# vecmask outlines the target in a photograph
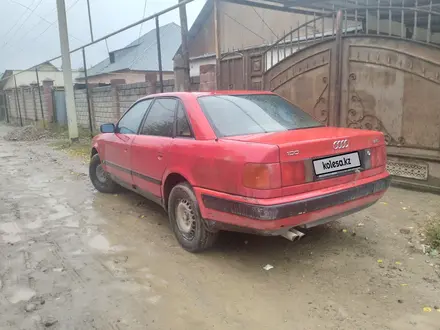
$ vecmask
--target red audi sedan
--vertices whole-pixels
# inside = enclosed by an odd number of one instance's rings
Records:
[[[298,229],[315,226],[355,212],[373,204],[384,194],[389,185],[389,175],[386,170],[386,152],[383,134],[375,131],[330,127],[325,127],[299,108],[281,97],[269,92],[241,91],[226,92],[174,93],[150,95],[135,102],[116,124],[101,125],[101,133],[93,139],[89,172],[92,183],[99,192],[113,193],[120,185],[160,204],[168,213],[171,226],[178,241],[183,248],[191,252],[201,251],[213,245],[219,232],[223,230],[241,231],[269,235],[280,235],[292,240],[303,235]]]

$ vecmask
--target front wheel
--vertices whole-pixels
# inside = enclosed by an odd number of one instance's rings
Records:
[[[103,169],[101,161],[99,155],[95,154],[91,159],[89,166],[89,176],[93,185],[99,192],[106,193],[113,193],[117,191],[118,185],[113,181],[108,173]]]
[[[173,188],[170,194],[168,204],[168,211],[170,223],[177,240],[184,249],[190,252],[195,253],[203,251],[211,247],[216,241],[218,234],[217,232],[211,232],[207,230],[204,221],[201,217],[196,197],[191,187],[188,183],[180,183]]]

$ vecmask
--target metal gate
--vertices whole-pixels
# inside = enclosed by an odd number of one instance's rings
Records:
[[[67,125],[68,121],[67,120],[67,112],[66,108],[65,91],[62,89],[54,89],[53,92],[53,100],[55,111],[55,120],[58,124],[63,125]]]
[[[440,190],[440,44],[433,43],[431,36],[440,37],[440,33],[435,33],[431,22],[438,22],[436,29],[440,32],[440,12],[419,8],[408,8],[382,7],[378,5],[375,9],[365,8],[352,8],[325,14],[298,26],[265,50],[257,58],[250,58],[251,64],[247,67],[247,75],[255,82],[261,81],[262,89],[276,92],[304,109],[318,120],[327,125],[376,130],[383,132],[387,143],[388,162],[387,166],[395,182],[414,187]],[[407,25],[413,25],[412,33],[408,35]],[[372,12],[376,15],[377,22],[372,21]],[[222,70],[221,75],[225,74],[231,82],[231,77]],[[237,82],[243,81],[241,77],[236,77]],[[234,65],[239,67],[236,57]],[[259,85],[252,83],[249,88]],[[392,17],[398,17],[397,23]],[[408,16],[413,20],[408,23]]]

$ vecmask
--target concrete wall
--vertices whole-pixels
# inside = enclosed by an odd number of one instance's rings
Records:
[[[144,76],[145,81],[140,83],[130,84],[124,84],[124,80],[113,80],[111,85],[107,86],[90,88],[91,119],[93,130],[98,131],[101,124],[112,122],[116,123],[119,119],[132,104],[140,98],[155,93],[160,93],[160,85],[154,74]],[[38,89],[36,85],[30,86],[21,86],[17,90],[13,89],[3,91],[6,97],[9,117],[12,123],[20,123],[20,112],[23,124],[38,121],[42,119]],[[78,126],[85,128],[89,128],[89,118],[86,89],[75,89],[75,102]],[[44,119],[49,122],[53,122],[54,118],[53,114],[55,110],[52,97],[52,93],[54,88],[52,81],[48,80],[43,82],[43,86],[40,87],[42,96]],[[174,80],[164,80],[164,92],[173,92],[175,87]],[[192,79],[192,90],[199,91],[199,80],[197,76]]]
[[[122,84],[114,80],[111,86],[95,87],[90,89],[91,111],[92,125],[94,130],[98,132],[100,125],[107,123],[116,123],[119,119],[131,105],[139,99],[143,97],[151,94],[160,92],[160,84],[154,78],[144,82],[132,84]],[[78,125],[89,129],[89,119],[86,94],[86,89],[75,90],[75,100]],[[164,80],[164,92],[173,92],[175,87],[174,80]],[[192,86],[193,90],[199,90],[199,81],[197,77],[192,79]]]
[[[17,90],[13,89],[4,90],[3,92],[5,96],[7,104],[7,109],[10,121],[14,123],[20,123],[20,112],[23,123],[33,122],[42,120],[42,115],[46,121],[50,121],[52,115],[50,112],[52,105],[48,104],[47,100],[51,100],[51,90],[43,86],[39,86],[41,94],[43,106],[43,115],[41,111],[41,110],[38,86],[32,85],[34,86],[20,86]],[[46,97],[48,94],[50,97]]]

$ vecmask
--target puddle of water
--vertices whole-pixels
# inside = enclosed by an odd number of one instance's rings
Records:
[[[79,228],[79,223],[78,219],[74,218],[70,218],[66,220],[64,224],[66,227],[73,228]]]
[[[42,222],[39,218],[38,220],[36,220],[26,225],[26,228],[31,229],[37,229],[41,227],[43,223]]]
[[[56,205],[52,208],[57,212],[50,215],[49,215],[48,219],[53,221],[54,220],[59,220],[67,217],[73,215],[73,213],[66,207],[62,205]]]
[[[13,244],[21,241],[22,240],[20,236],[15,234],[9,234],[5,235],[2,235],[2,239],[5,243],[9,243]]]
[[[22,232],[18,225],[14,222],[9,222],[7,223],[0,224],[0,232],[1,232],[5,233],[2,236],[2,240],[7,243],[16,243],[22,240],[21,239],[20,235],[18,234]]]
[[[19,303],[17,302],[23,301],[27,301],[34,297],[36,293],[35,291],[30,289],[31,288],[18,288],[12,292],[10,297],[8,299],[12,304]]]
[[[7,234],[17,234],[21,232],[21,230],[18,225],[14,222],[10,222],[6,223],[0,224],[0,231],[1,231]]]
[[[157,295],[158,296],[154,296],[147,298],[147,301],[152,304],[155,305],[158,303],[161,298],[161,296]]]
[[[110,244],[108,240],[102,235],[95,235],[89,242],[89,246],[93,248],[104,252],[108,252],[110,249]]]

